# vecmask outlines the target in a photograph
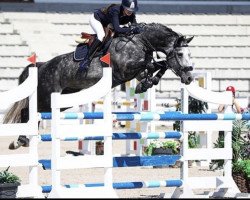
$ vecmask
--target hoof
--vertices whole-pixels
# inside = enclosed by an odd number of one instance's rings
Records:
[[[67,154],[72,154],[74,156],[80,156],[85,155],[83,153],[79,152],[70,151],[66,151]]]
[[[140,83],[136,86],[135,93],[135,94],[139,94],[147,91],[147,88],[145,87]]]
[[[160,79],[157,77],[153,77],[152,80],[153,85],[157,85],[159,83]]]
[[[146,92],[148,90],[145,88],[139,88],[141,89],[136,89],[135,92],[135,94],[140,94]]]
[[[9,144],[9,149],[12,150],[18,149],[18,148],[22,146],[17,142],[14,142],[14,141]]]
[[[29,147],[29,138],[25,137],[27,136],[20,135],[22,136],[19,136],[17,143],[19,146],[28,147]]]

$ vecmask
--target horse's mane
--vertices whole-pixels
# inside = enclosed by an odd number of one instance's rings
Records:
[[[139,23],[136,25],[140,27],[144,30],[147,31],[156,31],[160,30],[164,32],[166,34],[170,36],[174,36],[178,37],[182,35],[181,34],[174,31],[170,28],[160,23],[151,23],[145,24],[147,23]]]
[[[133,25],[136,26],[140,27],[141,31],[140,37],[144,40],[146,39],[147,43],[149,40],[151,44],[154,44],[157,40],[158,42],[158,47],[161,43],[161,45],[168,45],[169,47],[174,46],[178,40],[182,35],[181,34],[174,31],[170,28],[160,23],[139,23]]]

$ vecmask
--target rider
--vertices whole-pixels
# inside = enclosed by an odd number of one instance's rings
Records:
[[[89,57],[90,59],[93,55],[96,49],[101,46],[102,43],[105,35],[104,28],[108,26],[108,24],[112,24],[115,32],[118,33],[127,33],[129,32],[135,34],[139,33],[140,31],[138,27],[136,27],[132,29],[129,27],[120,27],[120,25],[124,25],[129,23],[136,23],[136,19],[135,14],[138,9],[137,0],[122,0],[122,1],[121,5],[111,4],[110,6],[99,9],[94,12],[91,16],[89,21],[90,25],[93,30],[97,35],[95,39],[92,43],[89,49]]]

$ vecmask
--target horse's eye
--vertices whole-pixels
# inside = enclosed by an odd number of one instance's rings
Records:
[[[178,58],[179,57],[182,57],[183,55],[183,53],[177,53]]]

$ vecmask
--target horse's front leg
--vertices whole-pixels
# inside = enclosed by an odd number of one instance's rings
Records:
[[[152,83],[155,85],[157,85],[162,77],[165,73],[167,69],[168,68],[164,68],[164,69],[159,70],[156,75],[152,77]]]
[[[149,87],[150,89],[153,85],[153,84],[150,78],[146,78],[142,79],[140,83],[137,84],[135,91],[136,94],[146,92]]]
[[[154,65],[152,63],[148,63],[145,68],[146,69],[141,72],[141,74],[140,72],[136,78],[139,82],[140,81],[137,85],[135,91],[135,93],[142,93],[147,91],[147,89],[152,87],[153,85],[152,81],[151,80],[152,75],[153,77],[154,69]]]
[[[137,75],[136,79],[139,81],[141,81],[141,80],[146,78],[151,75],[152,76],[154,75],[152,74],[158,70],[160,69],[154,65],[154,64],[150,62],[148,63],[147,64],[144,70]]]
[[[157,75],[152,76],[151,80],[153,84],[153,85],[157,85],[162,77],[165,73],[168,68],[167,63],[164,61],[160,61],[158,62],[154,62],[151,64],[155,67],[152,67],[155,69],[154,72],[159,71],[155,74]]]
[[[156,63],[148,63],[147,68],[137,76],[137,80],[140,80],[140,82],[136,87],[135,93],[141,93],[146,92],[149,87],[150,89],[153,85],[157,85],[159,82],[159,81],[164,74],[167,69],[166,65],[161,64],[163,63],[158,63],[154,62]],[[154,77],[153,74],[155,72],[158,71],[156,75]]]

